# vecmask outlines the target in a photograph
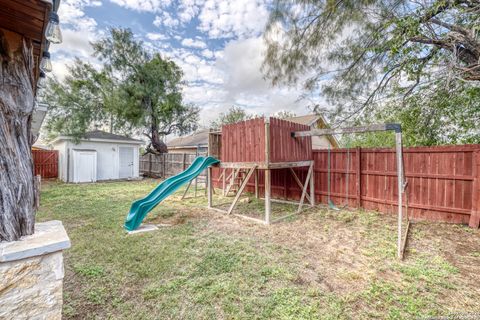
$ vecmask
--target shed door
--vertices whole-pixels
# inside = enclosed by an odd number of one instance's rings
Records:
[[[132,178],[133,176],[134,154],[134,148],[132,147],[119,147],[119,178]]]
[[[73,157],[74,155],[74,169],[73,167],[74,175],[74,182],[80,183],[81,182],[96,182],[96,165],[97,167],[96,158],[96,151],[86,151],[74,150]]]

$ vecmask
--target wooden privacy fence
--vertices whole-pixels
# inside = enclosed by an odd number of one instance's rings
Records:
[[[410,218],[468,224],[473,227],[478,227],[480,218],[480,145],[422,147],[404,148],[404,159],[405,175],[407,183],[408,213]],[[395,150],[384,148],[357,148],[353,149],[313,150],[316,202],[327,203],[329,197],[336,206],[358,207],[385,212],[395,212],[397,207],[397,191]],[[279,198],[298,200],[302,194],[289,169],[272,171],[272,196]],[[220,187],[222,182],[218,179],[221,173],[221,169],[215,168],[213,174],[215,186]],[[306,176],[306,169],[294,169],[302,182]],[[260,193],[263,193],[263,172],[259,172]],[[254,182],[252,178],[247,185],[247,191],[254,192]]]
[[[34,165],[34,175],[40,175],[43,179],[47,179],[58,178],[58,160],[59,158],[57,150],[32,150],[33,161]]]
[[[151,177],[160,177],[165,178],[170,176],[175,175],[185,170],[192,163],[194,159],[201,154],[173,153],[167,153],[165,154],[147,154],[140,156],[140,160],[139,164],[140,174]]]

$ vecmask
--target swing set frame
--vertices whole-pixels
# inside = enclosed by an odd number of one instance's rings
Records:
[[[296,131],[291,133],[291,136],[295,138],[304,137],[351,134],[360,133],[395,131],[395,148],[396,154],[397,174],[398,196],[398,200],[397,205],[398,209],[397,244],[397,257],[402,260],[403,258],[410,223],[408,221],[406,229],[405,238],[403,238],[402,228],[403,214],[403,197],[407,186],[404,175],[403,156],[402,131],[400,124],[394,123],[389,123],[385,124],[376,124],[365,126],[343,128],[327,129],[313,129],[309,131]],[[408,201],[406,201],[406,208],[408,208]]]

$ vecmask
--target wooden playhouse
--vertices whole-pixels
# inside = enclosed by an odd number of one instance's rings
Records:
[[[271,117],[253,119],[223,126],[219,132],[210,132],[209,139],[209,155],[216,157],[221,160],[217,168],[209,168],[208,203],[209,208],[229,214],[234,214],[239,216],[268,224],[276,222],[286,218],[291,215],[280,217],[274,220],[271,219],[271,202],[285,202],[298,204],[297,213],[301,211],[306,199],[312,207],[314,203],[314,179],[312,146],[311,137],[293,138],[292,132],[309,130],[308,126]],[[260,197],[260,189],[262,189],[265,203],[265,215],[263,220],[232,213],[243,191],[253,191],[256,197]],[[272,197],[272,179],[277,179],[285,176],[285,170],[289,172],[302,191],[300,201],[296,202]],[[227,211],[214,206],[212,194],[214,186],[221,188],[224,196],[234,193],[233,201]],[[303,168],[307,175],[298,175],[294,169]]]

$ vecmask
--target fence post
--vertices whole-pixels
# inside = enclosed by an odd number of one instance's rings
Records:
[[[361,149],[362,148],[358,147],[356,149],[356,157],[357,161],[356,172],[356,189],[357,195],[356,193],[357,201],[357,206],[359,209],[362,205],[361,200]]]
[[[469,227],[475,228],[479,228],[480,224],[480,150],[473,151],[473,174],[474,178],[473,183],[472,206],[472,209],[469,221]]]
[[[186,153],[183,153],[183,167],[182,165],[183,171],[186,169]]]
[[[149,165],[149,177],[152,177],[152,154],[150,153],[148,153]]]
[[[166,153],[163,153],[161,154],[162,158],[162,176],[165,180],[166,176]]]

